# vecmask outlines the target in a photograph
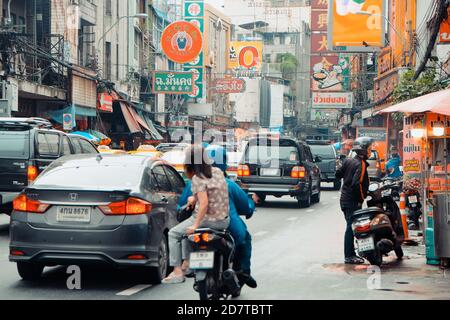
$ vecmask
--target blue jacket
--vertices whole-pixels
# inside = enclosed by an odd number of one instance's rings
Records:
[[[232,180],[226,179],[228,185],[229,199],[229,207],[230,223],[229,230],[233,237],[237,246],[241,245],[245,242],[247,230],[245,222],[241,219],[240,215],[245,215],[249,219],[252,217],[255,210],[255,204],[241,188]],[[188,181],[178,203],[179,208],[187,204],[188,198],[192,196],[191,182]]]
[[[398,156],[393,156],[386,164],[386,172],[387,172],[389,177],[394,178],[398,178],[402,176],[402,173],[400,169],[401,162],[401,158]],[[392,173],[390,173],[392,169],[394,169]]]

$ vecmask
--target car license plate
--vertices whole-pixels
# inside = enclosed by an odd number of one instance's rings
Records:
[[[91,208],[87,207],[81,207],[65,206],[63,207],[58,207],[57,210],[57,221],[60,222],[70,222],[89,223],[91,220]]]
[[[375,248],[374,240],[371,236],[370,238],[367,238],[358,240],[358,248],[360,252],[362,252],[373,251]]]
[[[407,199],[409,199],[409,203],[414,204],[418,203],[418,199],[417,196],[411,196]]]
[[[280,169],[261,169],[261,176],[265,176],[272,177],[281,176]]]
[[[206,270],[213,269],[214,265],[214,252],[192,252],[190,255],[189,268],[192,270]]]

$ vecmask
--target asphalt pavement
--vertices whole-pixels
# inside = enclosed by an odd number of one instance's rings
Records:
[[[347,266],[343,264],[343,238],[345,223],[339,208],[339,193],[331,190],[323,190],[321,203],[306,209],[299,209],[294,199],[286,198],[278,199],[269,197],[266,204],[259,208],[254,217],[247,222],[253,236],[253,273],[259,285],[256,290],[245,288],[240,299],[248,300],[305,299],[359,299],[368,300],[423,299],[450,299],[450,274],[436,267],[426,266],[423,246],[405,248],[405,260],[398,262],[393,255],[385,259],[386,262],[381,269],[372,268],[368,265],[358,266]],[[49,299],[104,300],[119,299],[176,300],[197,300],[199,295],[192,289],[192,278],[182,285],[167,285],[149,286],[142,281],[143,275],[141,270],[117,270],[106,268],[81,268],[81,290],[68,290],[67,285],[68,274],[66,268],[60,267],[46,269],[42,280],[32,283],[22,281],[17,273],[15,264],[8,262],[8,248],[9,236],[8,229],[9,217],[0,214],[0,299]]]

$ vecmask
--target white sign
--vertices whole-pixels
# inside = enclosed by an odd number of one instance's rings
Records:
[[[188,115],[191,116],[202,116],[204,117],[213,116],[213,105],[211,104],[196,104],[190,103],[192,104],[188,104]]]
[[[63,114],[63,130],[68,131],[72,130],[74,126],[73,123],[73,118],[72,114]]]
[[[351,92],[313,92],[312,105],[312,109],[351,109],[353,104],[353,96]]]

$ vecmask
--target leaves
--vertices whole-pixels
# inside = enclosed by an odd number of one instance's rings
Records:
[[[283,74],[283,78],[288,80],[291,79],[295,78],[295,73],[299,64],[297,58],[293,55],[289,53],[287,53],[282,56],[281,69],[281,70]]]

